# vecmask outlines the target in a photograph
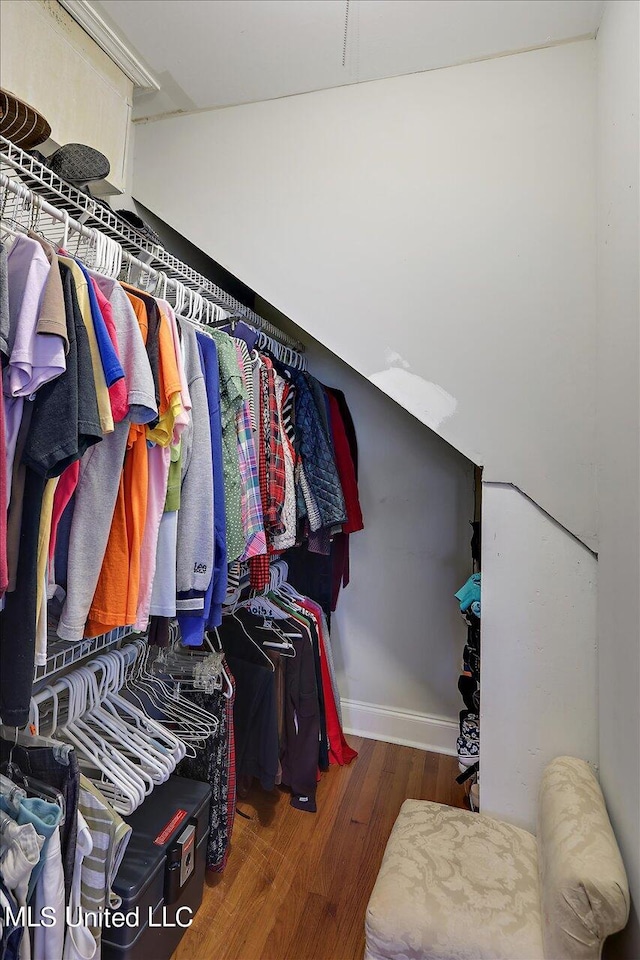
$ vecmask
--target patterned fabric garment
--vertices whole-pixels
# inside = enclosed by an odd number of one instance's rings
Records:
[[[319,530],[310,532],[308,540],[308,548],[309,552],[325,556],[331,556],[332,531],[329,527],[321,527]]]
[[[254,438],[250,420],[249,403],[245,398],[237,414],[238,452],[242,490],[241,504],[242,508],[242,521],[246,547],[241,559],[246,560],[254,556],[266,553],[267,549],[260,493],[258,466]]]
[[[332,445],[325,425],[326,411],[323,397],[320,390],[320,407],[315,401],[316,383],[307,373],[297,372],[293,378],[296,389],[296,418],[295,427],[299,445],[299,452],[303,462],[307,482],[316,502],[321,519],[320,526],[330,526],[344,523],[347,518],[345,502],[336,467]],[[312,529],[318,529],[311,523]]]
[[[240,561],[236,561],[228,565],[227,584],[227,597],[231,596],[239,590],[240,582],[242,575],[242,567]]]
[[[284,434],[289,438],[293,450],[296,451],[295,422],[295,389],[291,383],[283,378],[277,375],[277,382],[282,381],[281,402],[281,417]]]
[[[254,432],[257,430],[258,420],[254,394],[252,387],[253,373],[253,365],[246,341],[237,338],[233,338],[233,342],[239,354],[239,360],[247,393],[247,397],[249,405],[251,426]]]
[[[274,535],[282,534],[284,530],[282,516],[285,498],[285,467],[281,421],[276,394],[275,372],[271,361],[265,356],[261,370],[261,407],[263,422],[267,472],[267,507],[265,513],[265,526],[269,534]]]
[[[296,505],[296,526],[298,521],[307,518],[307,508],[302,483],[302,479],[304,472],[299,450],[296,428],[296,417],[295,413],[296,403],[296,390],[294,385],[286,379],[282,397],[282,420],[284,431],[284,435],[288,438],[293,455],[294,469],[294,485]]]
[[[78,806],[90,830],[93,842],[92,852],[83,859],[81,871],[81,902],[83,910],[98,914],[111,905],[113,896],[111,889],[131,835],[131,827],[126,824],[115,810],[100,793],[94,785],[81,774]],[[100,950],[102,926],[89,926]]]
[[[266,399],[260,390],[260,406],[258,418],[257,444],[258,450],[258,471],[261,502],[264,516],[266,512],[268,498],[267,481],[267,463],[265,433],[269,429],[268,416],[265,424]],[[260,591],[264,591],[269,583],[270,576],[269,561],[269,556],[268,552],[249,558],[250,584],[253,589]],[[265,523],[265,534],[269,547],[269,538]],[[262,374],[262,367],[259,373]]]
[[[238,447],[237,420],[238,413],[247,396],[244,380],[239,366],[235,343],[228,335],[220,331],[213,330],[209,332],[215,341],[218,351],[220,382],[220,405],[222,425],[222,436],[227,559],[229,563],[239,559],[243,554],[246,547],[242,519],[242,495]]]
[[[222,872],[227,862],[235,817],[236,807],[236,777],[235,754],[235,731],[233,717],[233,709],[235,698],[235,680],[225,660],[225,668],[233,689],[232,696],[226,700],[226,718],[228,735],[227,740],[228,744],[227,755],[227,803],[226,826],[226,845],[222,859],[211,867],[218,872]]]
[[[310,529],[312,533],[319,531],[323,525],[322,518],[318,505],[310,486],[303,464],[299,463],[297,467],[297,473],[299,486],[303,496],[308,520]]]
[[[283,404],[285,391],[293,394],[291,387],[283,378],[275,373],[276,399],[279,417],[282,425],[282,433],[284,464],[284,495],[281,519],[285,531],[280,535],[274,535],[272,542],[273,551],[285,550],[295,545],[297,520],[296,505],[296,495],[294,465],[295,461],[295,452],[291,438],[294,433],[292,420],[293,410],[293,403],[290,404],[288,416],[291,432],[287,433]]]
[[[228,701],[221,690],[210,694],[199,691],[191,691],[188,695],[196,704],[219,720],[218,730],[207,741],[203,749],[198,750],[196,758],[185,758],[175,770],[178,775],[210,784],[212,791],[206,859],[207,868],[221,872],[226,864],[235,814],[235,761],[233,729],[233,698]],[[225,662],[225,668],[231,679],[230,672]]]

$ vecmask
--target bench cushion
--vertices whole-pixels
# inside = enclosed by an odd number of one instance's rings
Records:
[[[366,960],[515,960],[543,960],[536,839],[528,832],[481,815],[428,801],[406,800],[403,805],[388,841],[381,868],[366,911]]]
[[[544,922],[544,942],[547,957],[565,960],[598,960],[604,939],[625,926],[629,912],[629,892],[625,870],[597,779],[585,761],[570,757],[560,757],[550,763],[543,774],[538,804],[538,841],[540,885]]]

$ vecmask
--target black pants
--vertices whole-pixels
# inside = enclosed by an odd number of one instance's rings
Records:
[[[0,715],[5,725],[24,727],[28,722],[35,661],[37,602],[37,561],[38,539],[42,502],[46,479],[26,467],[25,482],[18,562],[16,576],[16,590],[5,593],[5,607],[0,616],[0,656],[2,663],[0,674]]]

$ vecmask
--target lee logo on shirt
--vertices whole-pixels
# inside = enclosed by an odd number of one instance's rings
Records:
[[[203,563],[194,563],[194,573],[199,574],[207,574],[207,565]]]

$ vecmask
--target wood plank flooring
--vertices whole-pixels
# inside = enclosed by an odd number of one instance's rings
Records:
[[[207,874],[203,903],[172,960],[363,960],[365,911],[388,837],[403,801],[408,797],[431,800],[465,807],[465,789],[456,784],[457,759],[402,746],[351,737],[347,738],[360,755],[349,767],[331,768],[319,782],[316,815],[291,808],[287,791],[277,789],[270,795],[257,787],[237,807],[253,819],[236,816],[229,862],[223,875]]]

